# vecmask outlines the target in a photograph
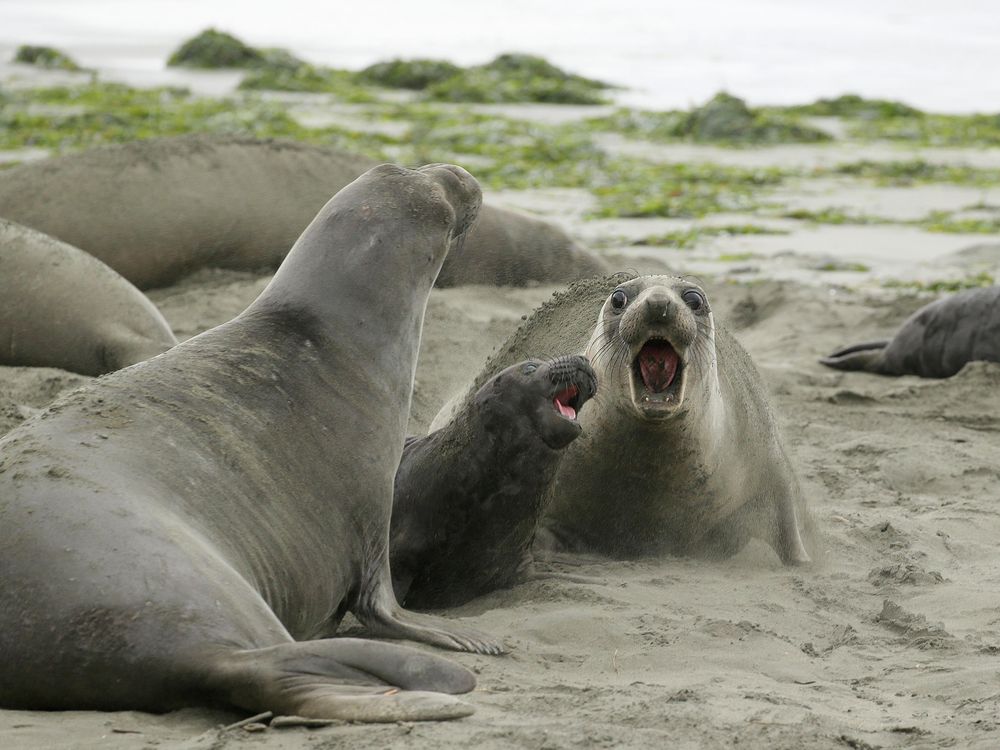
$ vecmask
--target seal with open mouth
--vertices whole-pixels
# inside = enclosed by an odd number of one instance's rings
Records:
[[[527,352],[545,353],[575,345],[590,358],[602,387],[599,395],[581,416],[582,436],[567,449],[547,490],[546,509],[536,541],[536,550],[588,551],[621,558],[666,554],[726,555],[736,552],[752,537],[768,542],[786,564],[809,562],[797,517],[804,509],[797,477],[786,455],[756,367],[738,342],[714,320],[706,291],[684,277],[615,275],[575,283],[537,310],[488,361],[473,387]],[[445,407],[431,428],[446,422],[453,408]]]
[[[532,568],[531,547],[542,510],[542,499],[564,451],[582,433],[577,415],[597,391],[597,379],[588,361],[582,356],[564,356],[548,362],[533,359],[510,366],[484,384],[464,409],[445,427],[422,438],[408,440],[396,478],[390,545],[391,566],[397,599],[408,606],[427,608],[455,606],[494,589],[507,587],[525,578]]]

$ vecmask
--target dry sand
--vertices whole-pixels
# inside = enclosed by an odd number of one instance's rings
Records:
[[[909,296],[875,299],[825,288],[773,282],[747,286],[715,284],[713,299],[761,367],[777,405],[794,459],[802,473],[824,549],[823,559],[810,569],[784,570],[770,550],[754,544],[733,560],[715,563],[677,559],[587,564],[581,571],[598,579],[594,584],[536,582],[487,596],[450,613],[505,638],[512,650],[505,658],[455,655],[479,674],[475,716],[454,723],[271,730],[260,733],[217,728],[241,716],[193,710],[173,714],[0,712],[0,747],[373,747],[811,747],[996,747],[1000,696],[1000,568],[999,539],[1000,366],[976,363],[951,380],[889,379],[824,370],[814,359],[846,341],[889,333],[922,300]],[[412,428],[422,429],[445,397],[549,290],[463,288],[433,292],[421,354]],[[244,273],[207,271],[152,295],[182,339],[234,315],[258,293],[268,278]],[[1,368],[4,415],[28,411],[84,379],[52,370]],[[627,503],[609,488],[609,501]]]
[[[778,747],[782,748],[999,747],[1000,736],[1000,366],[974,363],[950,380],[890,379],[823,369],[815,359],[843,344],[886,335],[929,298],[882,287],[884,278],[947,278],[1000,268],[995,238],[928,234],[908,225],[814,226],[751,215],[734,219],[786,228],[791,234],[713,237],[684,252],[634,246],[635,239],[692,225],[678,220],[586,220],[586,194],[557,190],[501,194],[497,202],[547,213],[622,267],[704,273],[721,319],[728,322],[760,365],[808,495],[824,554],[811,568],[785,570],[770,550],[755,543],[730,561],[712,563],[679,559],[584,564],[577,572],[596,577],[592,584],[543,581],[492,594],[449,613],[504,638],[512,649],[508,657],[454,656],[479,673],[475,716],[455,722],[249,731],[218,728],[243,716],[194,709],[168,714],[0,711],[0,748],[384,748]],[[458,288],[433,291],[421,351],[411,422],[413,432],[424,430],[441,404],[551,289]],[[267,275],[204,270],[174,286],[149,293],[182,340],[239,313],[267,283]],[[802,205],[877,205],[906,217],[974,202],[975,197],[949,188],[889,192],[840,181],[801,191]],[[55,370],[0,367],[0,433],[86,379]],[[825,162],[835,155],[822,147],[767,150],[771,161]],[[871,270],[835,273],[821,271],[831,262],[866,262]],[[608,488],[608,500],[627,510],[628,499]],[[763,159],[759,152],[739,151],[728,157]]]

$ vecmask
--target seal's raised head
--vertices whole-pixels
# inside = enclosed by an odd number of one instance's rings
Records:
[[[498,374],[476,394],[476,404],[489,422],[527,422],[535,434],[549,447],[557,450],[563,448],[580,435],[581,428],[577,420],[580,408],[595,395],[597,388],[597,377],[585,356],[563,356],[550,361],[532,359],[509,367]]]
[[[636,278],[622,283],[609,295],[600,312],[598,323],[586,351],[604,380],[613,386],[610,398],[627,399],[641,418],[652,420],[668,419],[682,412],[694,382],[714,375],[714,321],[705,291],[695,283],[682,278],[653,276]]]

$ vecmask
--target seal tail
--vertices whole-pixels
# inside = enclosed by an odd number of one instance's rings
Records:
[[[820,363],[835,369],[851,371],[863,370],[873,372],[878,372],[884,349],[889,344],[888,340],[880,340],[853,345],[839,350],[819,360]]]
[[[442,657],[400,645],[352,638],[330,639],[287,643],[265,648],[234,652],[226,658],[225,664],[212,682],[226,702],[254,712],[270,711],[277,715],[362,722],[388,722],[456,719],[472,714],[475,708],[450,695],[472,691],[476,679],[469,670]]]

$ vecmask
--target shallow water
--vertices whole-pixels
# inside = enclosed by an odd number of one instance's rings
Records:
[[[853,91],[866,95],[897,98],[934,111],[1000,111],[1000,78],[982,75],[994,65],[1000,29],[996,0],[966,0],[951,4],[930,0],[711,0],[695,3],[672,0],[553,0],[545,3],[522,0],[486,4],[461,0],[369,0],[363,3],[327,3],[293,0],[268,5],[231,0],[0,0],[0,59],[8,60],[14,47],[22,43],[47,43],[66,49],[80,62],[140,85],[181,80],[164,72],[165,57],[183,40],[211,24],[232,32],[256,46],[287,46],[311,61],[354,68],[391,56],[435,56],[467,64],[485,61],[501,51],[518,50],[542,54],[568,69],[632,87],[619,97],[625,103],[658,108],[682,107],[701,102],[722,88],[756,103],[797,103]]]

